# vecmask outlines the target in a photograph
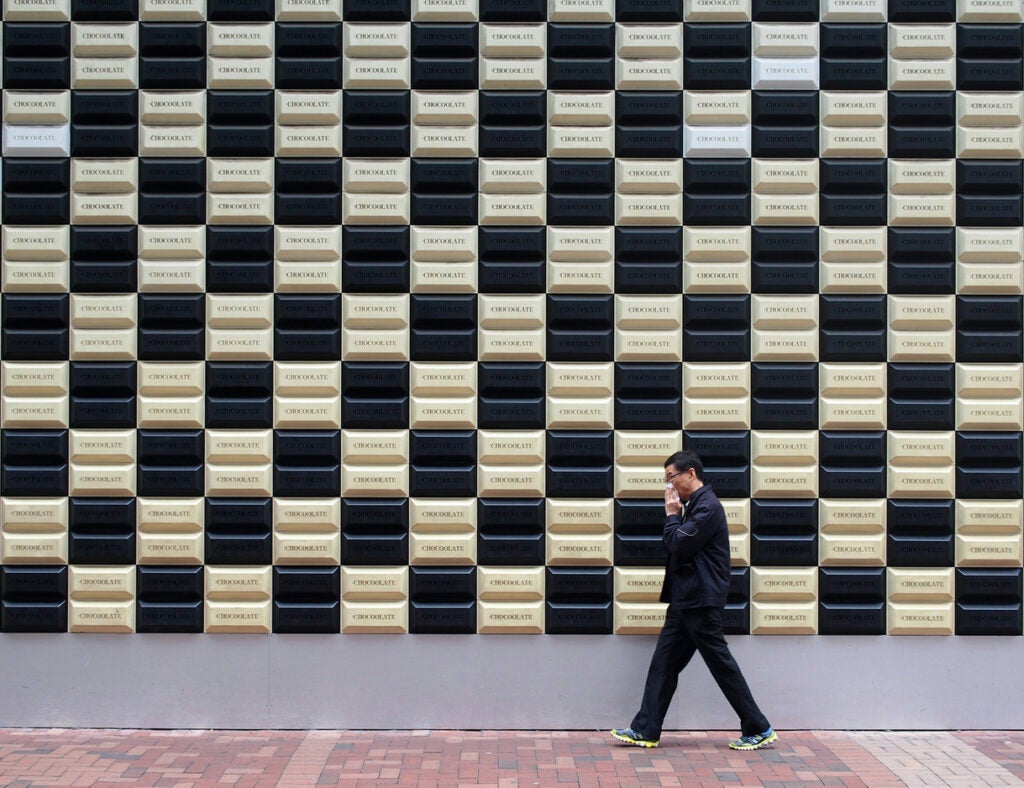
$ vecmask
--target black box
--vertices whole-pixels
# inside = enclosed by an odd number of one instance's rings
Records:
[[[546,391],[545,372],[546,366],[544,362],[478,362],[478,426],[482,429],[544,429],[546,422]]]
[[[953,364],[910,364],[890,363],[888,367],[888,415],[887,424],[890,429],[925,430],[952,430],[955,426],[955,373]]]
[[[476,477],[477,439],[476,430],[410,430],[410,496],[427,497],[475,497],[477,493]]]
[[[13,361],[18,360],[36,361],[53,360],[67,360],[69,353],[69,296],[65,294],[54,295],[46,294],[18,294],[4,293],[0,298],[2,305],[2,355],[5,360]]]
[[[5,632],[66,632],[68,628],[67,617],[68,568],[64,566],[8,566],[0,568],[0,629]]]
[[[136,564],[136,504],[134,498],[81,498],[71,497],[69,501],[69,563],[75,565],[117,565]]]
[[[259,565],[272,563],[272,500],[268,498],[207,498],[205,502],[205,561],[207,565]]]
[[[751,504],[751,564],[757,566],[818,566],[818,503],[816,499],[752,499]]]
[[[274,430],[274,495],[281,497],[335,497],[341,495],[341,430]]]
[[[136,362],[81,362],[71,361],[70,366],[70,424],[72,428],[112,429],[123,428],[134,428],[136,424]]]
[[[662,542],[662,537],[665,520],[664,503],[659,500],[627,499],[615,499],[614,504],[614,561],[616,566],[665,566],[668,557]]]
[[[204,566],[137,566],[136,571],[137,592],[136,615],[136,632],[146,632],[199,633],[203,631],[204,619]]]
[[[351,429],[404,429],[408,427],[409,383],[409,364],[405,362],[342,362],[342,386],[341,403],[342,423]]]
[[[408,563],[408,536],[409,526],[408,499],[342,498],[341,503],[342,532],[341,537],[341,564],[346,565],[404,565]]]
[[[410,353],[413,360],[431,361],[460,360],[475,360],[477,351],[477,295],[425,295],[413,294],[410,298]]]
[[[890,499],[887,504],[887,565],[897,567],[943,567],[954,566],[954,502],[950,500],[935,501]]]
[[[204,430],[143,430],[138,431],[137,492],[138,496],[164,497],[199,497],[205,495],[204,484]]]
[[[275,566],[273,581],[274,592],[273,631],[280,633],[337,633],[340,629],[340,567],[333,566],[315,567],[291,567]]]
[[[692,362],[705,361],[750,361],[750,295],[713,295],[709,296],[683,295],[683,357]]]
[[[477,503],[477,565],[541,566],[545,564],[545,499],[518,499],[478,498]]]
[[[797,430],[818,429],[818,371],[816,363],[778,363],[752,362],[750,370],[751,380],[751,426],[755,429],[782,429]]]
[[[546,465],[546,495],[555,498],[610,498],[614,496],[614,433],[610,431],[561,431],[549,430],[547,436]]]

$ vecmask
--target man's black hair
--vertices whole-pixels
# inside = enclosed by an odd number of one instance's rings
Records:
[[[697,477],[702,483],[704,480],[704,469],[703,464],[700,458],[695,452],[688,450],[683,450],[673,454],[664,462],[664,468],[673,465],[680,472],[685,472],[692,467],[695,471]]]

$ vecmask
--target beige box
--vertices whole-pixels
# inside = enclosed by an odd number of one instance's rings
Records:
[[[3,291],[8,292],[68,292],[70,285],[69,267],[67,262],[57,263],[41,262],[37,261],[19,262],[4,261],[3,270]]]
[[[206,0],[140,0],[140,20],[145,21],[203,21],[206,17]]]
[[[612,157],[614,149],[614,128],[610,126],[595,126],[579,127],[550,125],[548,129],[548,155],[552,157]]]
[[[562,126],[609,126],[614,123],[614,92],[568,92],[548,91],[547,100],[548,122],[553,125]]]
[[[812,498],[817,496],[818,480],[817,466],[807,467],[782,467],[774,466],[760,467],[755,465],[752,470],[751,496],[756,497],[777,497]]]
[[[688,429],[750,429],[750,404],[747,398],[734,399],[712,398],[696,398],[685,396],[683,403],[683,426]]]
[[[816,361],[818,357],[818,332],[816,328],[807,330],[753,330],[752,337],[751,360],[756,361]]]
[[[609,262],[613,259],[614,239],[613,228],[569,228],[548,226],[546,230],[547,236],[547,255],[549,261],[560,262]],[[570,267],[566,270],[574,270]]]
[[[955,226],[955,208],[954,195],[890,195],[888,201],[889,224],[895,226],[904,225],[927,226]]]
[[[69,226],[49,227],[17,227],[8,225],[2,228],[3,259],[5,264],[14,261],[36,262],[41,261],[64,262],[70,258],[70,230]]]
[[[926,58],[950,58],[955,56],[955,44],[956,30],[954,24],[899,24],[891,23],[888,30],[889,53],[891,57],[903,59]]]
[[[342,435],[342,454],[346,463],[358,466],[388,466],[401,465],[408,462],[409,448],[409,438],[406,430],[371,431],[358,430],[343,430]]]
[[[207,600],[221,602],[251,601],[249,602],[269,601],[272,593],[272,566],[224,566],[216,567],[207,565],[204,571]]]
[[[944,467],[953,463],[955,458],[954,432],[907,432],[894,430],[887,433],[888,443],[888,462],[893,466],[932,467]]]
[[[526,89],[545,89],[547,80],[547,59],[500,59],[480,57],[480,88],[487,89],[521,90]]]
[[[1022,563],[1022,545],[1020,532],[1015,535],[966,535],[959,532],[956,536],[955,547],[956,567],[1020,567]]]
[[[891,207],[894,195],[953,194],[955,179],[954,159],[920,161],[890,159],[888,163],[888,181]]]
[[[341,542],[340,531],[333,533],[283,533],[275,530],[273,540],[273,561],[275,565],[338,566],[340,562],[340,550]]]
[[[135,600],[113,601],[82,601],[70,599],[68,610],[68,627],[70,632],[134,633],[135,628]]]
[[[553,533],[549,530],[546,540],[546,564],[550,566],[614,566],[613,535],[609,532],[601,534],[574,534]]]
[[[719,363],[685,363],[683,367],[683,389],[686,396],[722,398],[747,398],[750,393],[750,370],[747,362]]]
[[[525,602],[495,602],[480,600],[477,607],[477,631],[481,634],[544,634],[545,612],[543,601]]]
[[[206,289],[206,263],[200,259],[177,263],[162,260],[158,261],[139,259],[138,270],[139,291],[145,293],[165,292],[170,293],[203,293]]]
[[[145,531],[140,528],[137,533],[136,559],[138,564],[149,565],[202,565],[204,561],[204,536],[201,531],[176,533]]]
[[[136,514],[137,527],[141,530],[168,532],[181,532],[202,531],[204,524],[204,502],[202,498],[178,498],[166,499],[142,497],[137,499]]]
[[[855,534],[823,533],[819,536],[819,558],[818,562],[820,566],[885,566],[886,558],[886,539],[884,533],[868,534]]]
[[[817,329],[818,319],[818,298],[814,296],[769,296],[753,295],[752,300],[752,327],[761,330],[788,330]]]
[[[235,295],[207,294],[206,299],[206,317],[210,328],[259,329],[273,327],[273,298],[271,294],[247,295]]]
[[[1020,22],[1022,18],[1022,12],[1019,4],[1005,0],[957,0],[957,22],[982,22],[986,23],[1005,22]]]
[[[613,499],[549,499],[545,501],[547,529],[550,533],[565,535],[579,535],[610,534],[613,529]]]
[[[750,601],[759,603],[774,602],[811,602],[816,601],[818,590],[818,572],[816,567],[798,568],[778,568],[752,567],[750,573]]]
[[[345,58],[343,64],[343,84],[346,89],[408,89],[411,85],[409,57],[385,59],[381,58],[365,59]]]
[[[72,188],[79,195],[102,194],[129,194],[135,191],[138,181],[138,159],[92,159],[72,158]]]
[[[925,330],[930,331],[951,328],[955,322],[955,302],[953,296],[888,296],[889,326],[896,329],[919,331]]]
[[[37,397],[58,398],[65,397],[69,390],[69,366],[67,362],[1,362],[0,367],[0,377],[2,377],[2,392],[5,397]]]
[[[484,57],[517,58],[546,58],[546,26],[542,24],[480,24],[480,52]]]
[[[1024,128],[1018,126],[1013,128],[967,128],[959,127],[957,131],[957,156],[963,158],[1021,158],[1024,153]]]
[[[954,470],[952,466],[940,467],[890,467],[888,471],[888,490],[890,498],[925,498],[950,499],[954,498],[955,482]]]
[[[136,57],[132,57],[94,58],[76,57],[72,58],[72,86],[77,89],[98,88],[106,89],[129,88],[138,88],[138,67]]]
[[[342,21],[342,0],[277,0],[277,21]]]
[[[165,397],[178,395],[183,396],[203,394],[205,384],[205,365],[201,362],[162,362],[140,361],[137,366],[137,386],[140,394]]]
[[[479,187],[481,193],[496,194],[531,193],[541,194],[546,190],[546,163],[544,159],[511,160],[507,159],[479,159]]]
[[[210,194],[236,195],[241,194],[259,194],[273,191],[274,182],[274,160],[269,158],[263,159],[234,159],[210,158],[207,162],[207,189]],[[215,202],[208,198],[208,206]],[[272,206],[263,210],[272,212]]]
[[[818,438],[817,431],[792,432],[786,431],[766,431],[756,430],[751,433],[751,458],[756,465],[781,467],[803,465],[815,463],[817,458]]]
[[[545,315],[545,300],[543,295],[480,295],[478,299],[479,323],[482,328],[491,329],[518,330],[543,327]]]
[[[68,560],[68,539],[66,531],[54,533],[26,533],[14,532],[4,527],[2,541],[0,541],[0,556],[4,565],[65,565]]]
[[[616,295],[615,300],[615,313],[616,327],[621,330],[651,332],[682,329],[682,297],[677,295],[655,296],[626,296]]]
[[[888,356],[890,361],[934,361],[951,362],[955,360],[955,342],[954,329],[927,331],[923,330],[901,331],[890,328],[888,334]]]
[[[986,399],[972,400],[958,397],[956,405],[957,419],[957,428],[965,430],[1011,430],[1018,431],[1024,428],[1024,407],[1020,398],[1003,400],[995,399]]]
[[[954,603],[916,604],[899,604],[890,602],[887,606],[887,635],[954,635]]]
[[[406,601],[388,602],[356,602],[342,601],[342,634],[357,634],[361,633],[380,634],[404,634],[408,632],[408,605]]]
[[[70,91],[47,91],[43,92],[6,90],[3,93],[3,119],[5,123],[35,125],[60,125],[70,122]],[[47,228],[47,230],[56,230],[60,227]]]
[[[171,156],[175,157],[196,156],[206,156],[206,141],[205,126],[173,126],[169,125],[151,126],[144,123],[140,125],[140,155],[149,156]]]
[[[548,0],[548,20],[554,22],[614,22],[614,0]]]
[[[136,591],[136,574],[133,566],[75,566],[69,567],[68,578],[69,597],[73,601],[133,601]]]
[[[957,257],[962,262],[993,263],[1018,263],[1024,260],[1024,228],[987,228],[983,229],[965,228],[957,228]]]
[[[275,498],[273,502],[273,519],[274,529],[283,533],[334,533],[340,529],[340,498],[318,499],[283,499]]]
[[[684,21],[689,22],[746,21],[751,19],[750,0],[684,0]]]
[[[343,183],[346,194],[404,194],[408,192],[409,186],[410,165],[408,160],[381,159],[377,160],[345,158],[343,162]]]
[[[394,567],[358,566],[346,566],[341,568],[342,601],[349,602],[390,601],[402,601],[407,599],[409,594],[408,568],[403,566]]]
[[[171,261],[202,260],[206,254],[205,231],[204,227],[167,227],[141,225],[139,229],[139,240],[140,256],[152,260],[167,260]]]
[[[821,91],[819,97],[821,117],[821,123],[830,127],[853,127],[862,128],[884,126],[887,121],[887,93],[883,91],[862,92],[858,91]]]
[[[311,262],[333,262],[341,260],[341,227],[288,227],[277,225],[275,229],[275,258],[280,261]]]
[[[478,17],[478,7],[477,0],[413,0],[412,17],[413,21],[476,21]]]
[[[516,465],[511,466],[507,465],[502,466],[477,464],[478,495],[482,497],[543,497],[545,488],[545,469],[543,465],[532,466]]]
[[[202,428],[204,424],[205,402],[203,395],[187,396],[150,396],[140,395],[138,400],[137,417],[139,427]]]
[[[283,157],[341,157],[342,145],[342,131],[340,125],[330,126],[290,126],[278,125],[276,135],[276,155]]]
[[[480,218],[480,224],[487,225],[511,224],[518,225],[541,225],[545,223],[546,211],[546,197],[542,194],[479,194],[478,199]]]
[[[68,503],[66,498],[46,499],[2,498],[0,502],[0,522],[2,526],[2,538],[0,542],[0,558],[4,564],[66,564],[68,559]]]
[[[686,125],[697,126],[702,125],[719,126],[744,125],[751,122],[751,97],[749,91],[685,91],[684,96],[684,121]]]
[[[271,634],[272,626],[272,617],[271,602],[268,600],[255,602],[221,602],[207,601],[204,606],[204,631],[208,633],[232,632],[237,633]]]
[[[887,253],[887,245],[885,228],[844,228],[820,227],[819,238],[821,259],[826,262],[851,263],[885,262]]]
[[[617,192],[623,194],[679,194],[682,189],[682,159],[654,160],[627,159],[616,159],[616,184]]]
[[[206,90],[186,91],[155,91],[139,90],[140,122],[153,126],[162,126],[166,125],[177,126],[200,125],[204,123],[206,118]]]
[[[637,603],[643,603],[658,602],[662,587],[665,574],[664,568],[634,568],[616,567],[614,571],[614,592],[616,602]]]
[[[818,603],[813,602],[750,602],[750,634],[797,635],[812,635],[818,633]]]
[[[975,294],[984,293],[1018,295],[1024,292],[1024,279],[1019,263],[969,263],[957,262],[957,294]]]
[[[247,193],[238,195],[207,194],[207,222],[211,224],[256,225],[273,224],[274,200],[273,194],[255,194]]]
[[[342,492],[343,496],[362,497],[408,497],[408,465],[384,466],[379,465],[363,466],[343,464],[341,471]]]
[[[0,426],[7,428],[29,427],[42,428],[66,428],[69,423],[69,403],[66,396],[54,397],[41,397],[37,396],[21,397],[4,396],[2,403],[2,415],[0,415]]]
[[[473,127],[478,121],[478,96],[476,91],[437,92],[433,91],[412,91],[411,96],[412,121],[417,126],[464,127]]]
[[[422,262],[476,262],[478,250],[476,227],[441,228],[412,226],[411,234],[412,260]]]
[[[440,565],[475,565],[477,552],[476,547],[477,538],[475,533],[423,533],[413,530],[409,536],[409,565],[419,566]]]
[[[206,357],[212,360],[226,359],[243,360],[269,360],[273,358],[273,332],[272,328],[258,329],[219,329],[211,328],[206,331],[207,346]]]
[[[821,262],[819,266],[819,288],[821,293],[886,293],[887,275],[885,264],[880,262],[874,263],[837,263]]]
[[[1024,367],[1020,364],[976,364],[960,363],[956,367],[957,396],[981,398],[992,397],[998,398],[1019,397],[1024,393]]]
[[[967,535],[976,535],[1017,534],[1021,533],[1024,516],[1024,500],[959,500],[955,502],[957,532]]]
[[[414,396],[433,397],[474,396],[477,390],[477,365],[473,362],[449,363],[419,362],[411,362],[411,392]]]
[[[624,635],[642,635],[659,634],[664,623],[667,605],[659,602],[622,602],[616,601],[614,605],[613,618],[614,633]]]
[[[618,58],[635,58],[647,60],[656,59],[674,59],[682,56],[682,25],[678,24],[650,25],[630,24],[616,24],[617,52]]]
[[[471,429],[476,427],[476,397],[446,397],[442,398],[413,396],[410,411],[410,427],[415,428],[466,428]]]
[[[478,358],[483,361],[494,360],[511,360],[542,361],[545,356],[545,330],[539,329],[497,330],[480,329],[478,336]]]
[[[886,499],[864,500],[830,499],[819,499],[819,529],[821,533],[838,534],[865,534],[884,533],[886,526]]]
[[[752,177],[754,193],[762,195],[805,194],[817,194],[819,175],[818,159],[783,160],[763,159],[752,159]]]
[[[206,462],[216,464],[220,463],[241,464],[262,464],[272,462],[273,452],[273,434],[271,430],[232,430],[210,429],[205,431],[205,442]]]
[[[276,115],[278,123],[285,126],[319,125],[332,126],[341,123],[342,92],[338,90],[312,91],[299,91],[277,90],[276,95]],[[349,25],[346,29],[351,30],[354,25]]]
[[[646,59],[640,60],[620,58],[616,58],[616,84],[618,89],[653,90],[681,90],[683,86],[683,61],[677,57],[670,59]]]
[[[887,156],[887,136],[885,127],[874,127],[820,126],[819,152],[822,157],[883,158]]]
[[[813,57],[818,55],[819,45],[818,24],[783,24],[754,22],[752,26],[752,51],[755,56],[764,57]]]
[[[410,292],[415,293],[425,292],[470,293],[477,291],[477,266],[475,261],[462,263],[450,262],[419,262],[413,261],[411,265]]]
[[[661,461],[654,466],[648,465],[616,464],[614,480],[616,497],[629,498],[662,498],[665,490],[664,473]]]
[[[546,424],[549,429],[614,429],[614,404],[611,397],[578,399],[555,397],[549,397],[546,407]]]
[[[332,397],[339,396],[341,391],[341,362],[320,362],[314,363],[292,362],[274,362],[274,385],[275,395],[302,397]]]
[[[821,9],[821,21],[837,22],[884,22],[886,18],[886,3],[882,0],[825,0]]]
[[[669,431],[638,432],[628,431],[615,431],[615,453],[616,463],[633,466],[646,465],[661,469],[665,458],[677,451],[682,444],[682,430]]]
[[[575,263],[549,262],[547,266],[547,289],[549,293],[614,293],[614,270],[611,262],[593,263]]]
[[[137,203],[135,194],[125,195],[87,195],[72,194],[71,205],[71,215],[72,223],[76,225],[95,224],[122,225],[137,223]]]
[[[82,329],[72,328],[70,334],[70,359],[75,360],[126,360],[136,358],[136,329],[132,328],[108,328]]]
[[[478,155],[477,138],[477,126],[431,126],[414,124],[412,130],[412,152],[414,156],[433,157],[472,157]]]
[[[581,398],[597,398],[610,397],[613,392],[614,369],[611,363],[555,362],[551,362],[546,365],[546,378],[547,392],[549,396]]]
[[[446,534],[455,533],[475,533],[477,521],[476,514],[476,498],[450,499],[411,498],[409,502],[410,513],[409,517],[410,527],[414,532],[423,534],[432,533]]]
[[[347,194],[343,194],[343,223],[348,224],[374,225],[387,224],[407,224],[409,220],[409,195],[373,194]]]
[[[545,463],[545,431],[504,431],[480,430],[477,435],[478,443],[478,462],[485,465],[518,466],[531,466]]]
[[[889,90],[941,90],[954,89],[956,82],[956,62],[954,58],[936,59],[922,59],[904,60],[889,56]]]
[[[1022,112],[1024,112],[1024,93],[981,93],[966,91],[957,91],[957,117],[958,125],[964,127],[977,127],[1020,126],[1022,122]]]
[[[208,43],[207,50],[209,54],[218,57],[234,57],[265,58],[273,55],[274,39],[274,26],[270,24],[234,24],[210,23],[207,28]]]
[[[264,464],[236,464],[227,465],[209,464],[205,475],[207,496],[216,497],[273,496],[273,467],[270,463]]]
[[[650,195],[618,194],[615,201],[616,223],[622,225],[682,226],[682,194],[660,195]]]
[[[135,462],[136,446],[136,430],[94,430],[72,429],[70,433],[70,459],[72,463],[99,465],[111,465],[121,463],[131,463]]]
[[[482,567],[477,568],[477,591],[478,599],[485,602],[504,602],[543,601],[545,585],[544,567]]]
[[[730,557],[730,564],[734,567],[750,566],[750,533],[745,531],[743,532],[734,532],[730,525],[729,541]]]
[[[346,294],[342,296],[343,326],[347,329],[401,329],[408,327],[409,317],[409,297],[401,295],[358,295]]]
[[[340,260],[325,262],[288,262],[277,260],[275,264],[275,292],[324,292],[337,293],[341,292],[342,277]]]
[[[749,293],[751,288],[751,267],[749,262],[706,263],[683,260],[683,293]]]

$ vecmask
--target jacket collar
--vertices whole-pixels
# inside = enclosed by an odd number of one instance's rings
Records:
[[[697,490],[692,494],[690,498],[685,504],[687,509],[705,493],[705,491],[710,491],[710,486],[708,483],[704,483],[704,485]]]

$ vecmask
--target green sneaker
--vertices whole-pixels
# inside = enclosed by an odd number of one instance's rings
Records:
[[[774,742],[778,739],[777,735],[770,726],[767,730],[761,733],[748,736],[742,736],[738,739],[729,742],[729,748],[736,750],[757,750],[766,747]]]
[[[640,733],[630,728],[625,728],[621,729],[615,729],[611,730],[611,734],[614,738],[632,745],[647,748],[656,748],[659,744],[659,740],[653,740],[647,739]]]

